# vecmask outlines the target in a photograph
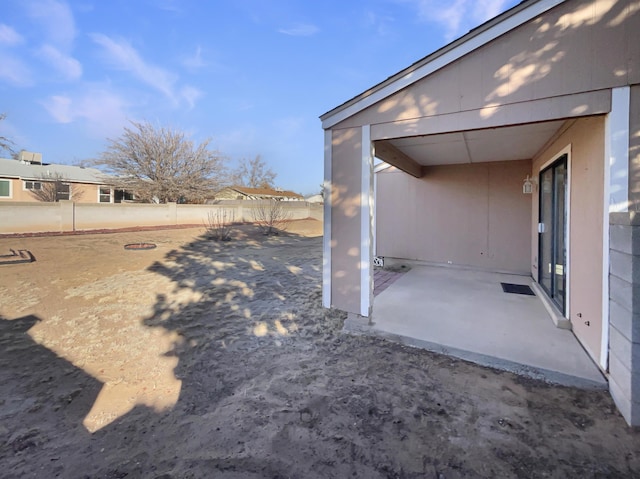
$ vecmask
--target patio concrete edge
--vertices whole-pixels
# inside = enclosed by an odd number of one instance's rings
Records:
[[[597,381],[551,370],[524,365],[513,361],[451,347],[428,341],[377,330],[369,324],[369,319],[350,314],[345,321],[343,331],[348,334],[359,335],[366,335],[383,339],[408,346],[427,350],[432,352],[457,358],[490,368],[509,372],[526,377],[557,385],[594,390],[607,390],[609,386],[606,378],[602,375],[602,381]]]

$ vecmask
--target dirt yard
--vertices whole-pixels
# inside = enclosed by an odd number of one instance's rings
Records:
[[[202,238],[202,228],[91,235],[0,239],[0,255],[12,249],[29,249],[37,260],[31,264],[0,265],[0,476],[4,478],[368,478],[493,478],[500,477],[603,478],[640,477],[640,432],[628,429],[606,392],[557,387],[377,339],[341,334],[343,315],[321,308],[321,224],[310,220],[295,222],[288,235],[265,237],[248,225],[237,229],[232,242],[218,243]],[[151,241],[158,248],[144,251],[125,251],[124,244]]]

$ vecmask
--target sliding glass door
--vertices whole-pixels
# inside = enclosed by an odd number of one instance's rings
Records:
[[[567,156],[564,155],[549,167],[541,171],[539,179],[540,190],[539,219],[539,255],[538,282],[564,315],[565,311],[566,295],[566,243],[567,199]]]

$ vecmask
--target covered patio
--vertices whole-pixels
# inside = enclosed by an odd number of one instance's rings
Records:
[[[640,225],[638,180],[640,128],[639,24],[640,13],[629,0],[527,0],[321,116],[325,137],[325,188],[323,305],[343,310],[364,329],[442,351],[563,382],[600,383],[606,374],[609,390],[629,424],[640,424],[640,380],[636,359],[640,345],[638,329],[638,274]],[[422,263],[376,296],[373,274],[374,257]],[[537,298],[510,297],[498,287],[505,272],[513,279],[539,286]],[[374,167],[375,157],[392,166],[381,172]],[[546,297],[546,310],[538,297]]]
[[[475,270],[413,264],[408,272],[397,276],[394,281],[375,296],[373,314],[369,321],[351,314],[345,325],[346,331],[376,335],[408,345],[446,354],[487,366],[510,371],[562,385],[606,389],[607,381],[570,330],[556,328],[539,297],[503,292],[501,283],[532,285],[532,280],[528,276],[494,273]]]

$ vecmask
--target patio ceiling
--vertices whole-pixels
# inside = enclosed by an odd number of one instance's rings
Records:
[[[564,124],[565,120],[554,121],[496,128],[430,135],[395,139],[376,142],[376,156],[389,163],[416,177],[423,177],[423,167],[431,166],[531,159],[541,150]]]

